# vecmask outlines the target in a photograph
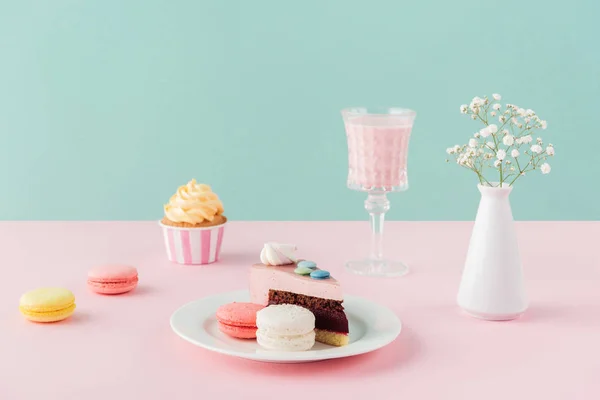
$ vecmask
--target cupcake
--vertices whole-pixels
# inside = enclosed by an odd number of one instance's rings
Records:
[[[197,183],[195,179],[178,188],[177,192],[170,198],[169,203],[164,206],[164,217],[160,223],[163,230],[168,260],[182,264],[207,264],[218,261],[220,253],[224,229],[227,219],[223,214],[223,205],[217,195],[213,193],[209,185]]]

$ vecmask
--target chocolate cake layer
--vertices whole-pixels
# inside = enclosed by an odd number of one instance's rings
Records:
[[[347,318],[344,312],[344,308],[341,301],[319,298],[283,291],[273,290],[269,290],[269,305],[282,304],[294,304],[309,309],[315,316],[315,328],[347,334],[349,331]]]

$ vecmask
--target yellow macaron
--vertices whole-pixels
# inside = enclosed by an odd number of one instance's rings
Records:
[[[75,307],[75,298],[72,292],[66,289],[60,288],[40,288],[25,293],[21,296],[20,301],[19,310],[27,319],[37,322],[54,322],[66,319],[73,314]]]

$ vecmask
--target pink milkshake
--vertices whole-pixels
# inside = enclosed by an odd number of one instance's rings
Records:
[[[343,115],[347,134],[349,167],[348,179],[347,184],[350,189],[365,191],[399,191],[407,189],[408,185],[407,172],[407,159],[409,139],[413,124],[415,113],[410,110],[392,108],[381,114],[368,114],[365,109],[348,109],[343,111]]]

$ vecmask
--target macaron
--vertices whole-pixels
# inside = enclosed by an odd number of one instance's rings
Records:
[[[66,289],[53,287],[49,288],[39,288],[25,293],[20,297],[19,311],[29,320],[37,322],[55,322],[63,320],[72,315],[76,307],[75,302],[75,298],[72,292]]]
[[[269,350],[286,351],[305,351],[311,349],[315,342],[315,317],[313,313],[307,309],[296,305],[286,304],[279,305],[271,305],[259,311],[256,317],[257,331],[256,335],[258,344],[262,347]]]
[[[88,273],[87,285],[93,292],[104,294],[121,294],[130,291],[136,287],[138,283],[138,273],[136,268],[130,265],[114,264],[95,266]]]
[[[235,302],[220,306],[216,312],[216,317],[220,331],[229,336],[242,339],[251,339],[256,338],[256,330],[257,332],[256,319],[257,313],[265,307],[262,305],[251,303],[239,303]]]

